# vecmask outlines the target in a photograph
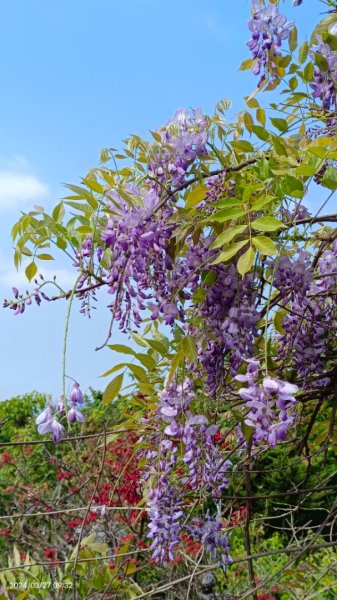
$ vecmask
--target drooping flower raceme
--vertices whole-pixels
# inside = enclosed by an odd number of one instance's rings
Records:
[[[191,404],[195,397],[193,382],[188,378],[181,383],[166,381],[164,389],[159,396],[158,415],[164,423],[163,434],[157,433],[152,437],[153,449],[146,454],[148,464],[144,474],[144,479],[151,482],[148,505],[150,522],[149,527],[150,532],[152,556],[157,562],[166,562],[174,559],[174,549],[182,532],[182,522],[187,520],[183,505],[184,496],[187,490],[209,493],[221,494],[228,484],[227,472],[231,464],[229,460],[225,460],[216,447],[215,439],[218,429],[217,425],[209,425],[206,416],[192,413]],[[225,546],[218,533],[214,538],[212,552],[208,550],[210,542],[206,544],[206,550],[212,553],[217,544],[224,552]]]
[[[199,108],[192,112],[185,109],[179,109],[164,128],[159,129],[157,133],[162,139],[162,145],[159,149],[155,147],[149,158],[150,163],[149,168],[149,175],[158,193],[162,191],[161,187],[165,182],[165,187],[171,184],[176,187],[182,184],[185,180],[186,173],[189,167],[199,155],[203,155],[207,154],[206,144],[207,138],[207,128],[208,124],[207,120]]]
[[[336,334],[335,307],[333,299],[337,284],[337,243],[335,240],[318,260],[317,271],[315,277],[304,254],[299,257],[299,263],[293,260],[287,276],[289,283],[279,281],[279,292],[289,295],[289,290],[293,289],[287,313],[283,321],[284,332],[278,337],[278,353],[281,360],[291,356],[299,378],[303,379],[303,387],[308,387],[311,383],[311,374],[323,369],[327,357],[332,351],[333,341]],[[323,385],[327,380],[323,375],[321,380],[316,380],[316,385]],[[281,292],[281,285],[285,291]]]
[[[51,433],[53,437],[53,442],[59,442],[62,438],[64,429],[53,414],[52,409],[49,404],[36,419],[36,423],[38,426],[38,433],[43,434]]]
[[[314,73],[314,81],[310,85],[313,91],[313,97],[321,100],[322,104],[324,110],[329,112],[336,111],[336,89],[337,67],[337,52],[331,49],[327,43],[324,43],[321,36],[317,35],[317,45],[311,52],[313,58],[315,59],[315,54],[322,56],[322,59],[325,63],[323,67],[318,66],[316,61]]]
[[[221,566],[224,570],[227,565],[231,564],[232,560],[229,554],[230,548],[229,540],[227,534],[223,531],[221,521],[219,514],[210,515],[209,512],[200,519],[193,519],[188,529],[191,536],[196,539],[201,543],[210,559],[217,562],[217,566]]]
[[[306,298],[313,280],[314,274],[310,260],[310,254],[300,251],[297,257],[291,259],[289,256],[283,255],[275,262],[270,262],[273,273],[273,286],[278,289],[283,298],[292,300],[302,304],[306,302]]]
[[[41,434],[51,433],[53,437],[53,441],[56,442],[60,441],[63,437],[64,433],[64,426],[58,421],[57,416],[61,417],[66,415],[66,409],[64,397],[61,395],[54,410],[50,403],[40,414],[36,419],[36,423],[38,426],[38,432]],[[84,423],[85,417],[76,405],[84,403],[84,398],[82,392],[78,383],[74,383],[70,396],[71,407],[68,412],[68,417],[70,424],[76,421]]]
[[[238,375],[234,378],[241,382],[248,382],[248,388],[244,387],[239,390],[239,394],[244,401],[246,406],[249,410],[244,419],[246,424],[254,429],[253,438],[253,444],[258,445],[265,440],[272,448],[280,441],[285,439],[288,429],[294,423],[296,414],[295,413],[296,400],[294,396],[299,389],[296,385],[270,377],[265,377],[261,384],[257,383],[258,371],[257,365],[254,362],[249,371],[246,375]]]
[[[281,52],[282,41],[288,38],[294,23],[287,21],[286,17],[278,12],[278,7],[274,4],[269,4],[266,6],[259,0],[253,0],[252,5],[253,11],[253,15],[248,24],[249,29],[253,35],[247,44],[252,53],[254,61],[253,73],[256,75],[261,75],[258,85],[260,85],[267,79],[269,75],[274,79],[278,79],[275,60]]]

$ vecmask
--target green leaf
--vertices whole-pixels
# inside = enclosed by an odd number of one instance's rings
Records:
[[[123,382],[123,374],[119,374],[109,383],[105,390],[103,394],[103,404],[107,404],[113,400],[119,393],[121,389]]]
[[[56,243],[57,247],[61,249],[61,250],[65,250],[67,247],[67,241],[62,238],[58,237],[56,241]]]
[[[315,55],[314,56],[316,65],[318,66],[321,71],[327,72],[329,69],[329,64],[327,60],[323,55],[319,53],[315,53]]]
[[[204,185],[200,185],[193,187],[188,193],[186,197],[186,206],[189,207],[193,207],[200,203],[205,197],[206,191],[206,186]]]
[[[284,318],[286,314],[286,312],[284,309],[280,309],[275,313],[274,322],[275,329],[281,334],[283,335],[285,332],[283,325]]]
[[[252,206],[252,210],[255,211],[257,211],[264,207],[266,205],[273,201],[274,201],[277,199],[273,196],[265,196],[263,197],[262,197],[253,202]]]
[[[242,241],[236,242],[229,246],[226,250],[222,251],[220,255],[211,263],[212,265],[227,261],[237,254],[238,251],[248,243],[248,240],[244,240]]]
[[[249,108],[259,108],[259,103],[256,98],[252,97],[248,97],[250,98],[244,98],[246,99],[246,103]]]
[[[192,363],[195,363],[197,360],[197,356],[198,356],[195,342],[194,338],[190,335],[186,335],[182,340],[182,347],[184,354],[188,360]]]
[[[149,130],[152,136],[155,140],[156,141],[160,143],[162,143],[162,139],[159,133],[158,132]]]
[[[147,380],[147,374],[145,370],[141,367],[139,365],[135,365],[131,363],[128,363],[127,365],[129,369],[135,376],[139,381],[143,382]]]
[[[215,282],[217,279],[217,275],[215,271],[213,270],[202,270],[201,274],[201,278],[204,285],[208,287],[212,286]]]
[[[281,139],[281,138],[275,135],[272,135],[272,142],[276,153],[281,156],[287,156],[287,150],[285,145]]]
[[[251,127],[254,134],[255,133],[256,136],[263,141],[267,141],[269,138],[269,134],[267,130],[261,126],[255,125]]]
[[[274,243],[269,237],[265,236],[257,236],[252,238],[252,242],[256,248],[261,254],[266,255],[274,255],[278,253],[277,247]]]
[[[242,198],[232,199],[225,197],[218,201],[211,205],[215,208],[234,208],[242,204]]]
[[[314,66],[312,62],[309,62],[304,69],[303,73],[304,81],[307,82],[311,82],[313,78],[314,72]]]
[[[302,198],[304,193],[304,187],[302,182],[298,179],[292,176],[288,175],[287,175],[284,180],[284,191],[291,196],[298,198]]]
[[[217,212],[213,215],[211,216],[211,220],[214,221],[222,223],[231,220],[236,219],[244,215],[245,215],[245,211],[241,209],[229,208],[228,209],[224,209]]]
[[[26,267],[25,272],[26,276],[29,281],[31,281],[36,274],[37,272],[37,267],[35,263],[36,262],[32,262]]]
[[[317,169],[316,164],[307,164],[303,163],[298,167],[296,169],[296,174],[305,176],[310,177],[316,173]]]
[[[253,59],[245,59],[241,64],[239,68],[241,70],[246,70],[251,69],[254,63]]]
[[[330,27],[337,22],[337,15],[335,11],[334,10],[331,14],[324,18],[320,21],[319,22],[313,31],[310,40],[310,45],[313,46],[317,44],[317,35],[322,35],[329,30]]]
[[[263,127],[264,125],[265,127],[266,119],[266,115],[265,110],[264,110],[260,108],[258,110],[257,108],[256,115],[257,119]]]
[[[326,169],[321,182],[323,186],[329,188],[327,189],[336,190],[337,188],[337,170],[330,166]]]
[[[62,200],[61,202],[56,205],[53,210],[52,214],[52,218],[56,221],[61,221],[64,215],[64,208]]]
[[[41,260],[54,260],[54,257],[52,255],[48,254],[39,254],[35,256],[37,257],[36,258],[40,259]]]
[[[100,377],[106,377],[121,369],[126,367],[127,365],[127,363],[121,363],[116,365],[107,371],[103,373]]]
[[[240,257],[238,261],[237,266],[238,271],[242,277],[250,270],[253,264],[255,256],[255,252],[253,248],[250,246],[246,252],[241,256]]]
[[[251,439],[254,434],[255,430],[256,429],[250,426],[244,421],[241,424],[241,430],[243,435],[247,441]]]
[[[108,346],[110,349],[119,353],[121,353],[129,355],[136,356],[136,352],[128,346],[120,344],[116,344],[114,345],[108,345]]]
[[[288,41],[289,48],[291,52],[294,52],[297,46],[297,29],[295,26],[291,29]]]
[[[92,228],[90,226],[82,225],[77,228],[76,227],[76,232],[80,233],[81,234],[91,234],[92,232]]]
[[[210,248],[214,249],[218,248],[231,241],[238,235],[242,233],[247,229],[247,225],[237,225],[239,226],[234,226],[227,229],[219,235],[213,243]]]
[[[148,344],[147,343],[138,333],[132,332],[131,331],[131,335],[136,343],[140,346],[145,347],[147,347]]]
[[[167,353],[167,349],[165,345],[161,342],[157,340],[152,340],[147,339],[146,341],[149,346],[153,349],[160,353],[161,355],[165,356]]]
[[[178,351],[173,357],[171,361],[171,366],[168,378],[169,382],[172,379],[180,364],[183,364],[184,360],[184,355],[182,351]]]
[[[138,353],[137,352],[136,357],[147,369],[152,370],[156,366],[156,362],[155,361],[149,354]]]
[[[252,144],[248,141],[244,140],[239,140],[231,142],[231,144],[235,150],[245,152],[254,152],[254,148]]]
[[[203,302],[206,296],[206,292],[203,288],[199,287],[194,292],[192,297],[193,303],[198,304]]]
[[[263,231],[275,231],[281,228],[284,228],[285,226],[280,220],[274,217],[270,216],[265,216],[267,217],[262,217],[255,220],[251,222],[251,225],[253,229]]]
[[[324,32],[323,34],[322,32],[322,38],[324,42],[328,44],[331,50],[336,51],[337,51],[337,37],[328,32]]]
[[[308,55],[309,49],[309,45],[307,41],[306,41],[300,46],[299,51],[299,57],[298,59],[300,64],[303,64],[306,60]]]
[[[289,81],[289,86],[292,91],[294,91],[298,86],[298,78],[296,77],[291,77]]]
[[[284,132],[288,130],[288,124],[286,120],[282,118],[271,118],[270,120],[274,127],[276,127],[279,131]]]
[[[246,128],[249,132],[250,134],[252,131],[252,127],[254,124],[253,120],[249,112],[246,111],[243,116],[244,121]]]
[[[86,178],[82,180],[85,185],[90,189],[100,194],[102,194],[104,193],[104,189],[102,185],[96,180],[92,178]]]

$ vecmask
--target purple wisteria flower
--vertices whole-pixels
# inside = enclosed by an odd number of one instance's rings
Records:
[[[256,382],[258,372],[254,366],[254,370],[247,374],[248,387],[239,389],[239,393],[249,411],[244,420],[247,425],[253,428],[254,432],[253,437],[253,444],[257,446],[260,442],[265,441],[272,447],[276,445],[278,441],[284,440],[288,430],[295,420],[295,410],[296,400],[294,396],[299,389],[296,385],[277,379],[269,377],[265,377],[260,385]],[[239,375],[235,378],[242,382],[245,376]]]
[[[191,112],[185,109],[179,109],[169,121],[165,127],[158,130],[158,134],[162,137],[163,146],[159,149],[155,148],[153,157],[150,155],[150,161],[149,174],[154,183],[156,189],[160,192],[160,185],[165,182],[165,186],[171,183],[176,187],[184,183],[187,170],[199,155],[203,155],[207,154],[206,144],[207,138],[207,131],[208,121],[199,108]]]
[[[232,559],[229,554],[230,546],[229,540],[227,534],[223,531],[219,515],[211,516],[208,512],[202,520],[196,518],[192,520],[191,524],[188,528],[190,535],[201,543],[212,561],[218,561],[218,566],[222,566],[225,571],[227,565],[232,564]]]
[[[314,274],[309,254],[303,251],[299,251],[298,256],[291,258],[283,254],[277,261],[270,261],[270,265],[273,273],[273,284],[279,291],[283,298],[290,299],[300,304],[306,303],[306,298],[311,286],[313,280]]]
[[[66,409],[64,396],[62,395],[59,399],[54,409],[51,404],[47,405],[44,410],[40,413],[36,419],[36,423],[38,426],[38,432],[41,434],[51,433],[53,437],[54,442],[58,442],[63,438],[64,428],[62,424],[58,421],[56,416],[62,416],[66,415]],[[70,400],[72,405],[68,413],[68,419],[70,423],[76,422],[77,421],[83,423],[85,418],[81,411],[78,409],[77,404],[84,404],[84,398],[78,383],[75,383],[70,394]]]
[[[78,422],[85,422],[85,418],[81,411],[75,406],[77,405],[73,405],[71,409],[69,410],[68,415],[69,422],[72,423],[77,421]]]
[[[259,314],[256,307],[256,293],[254,289],[254,281],[249,274],[242,279],[239,275],[235,265],[217,265],[211,269],[215,277],[213,285],[205,286],[205,300],[196,308],[196,314],[200,316],[204,325],[202,334],[197,335],[199,358],[207,375],[207,385],[212,396],[222,384],[225,366],[225,357],[228,357],[229,367],[232,375],[236,375],[244,359],[253,356],[253,341],[257,333],[257,324],[259,320]],[[191,328],[192,335],[199,333]]]
[[[53,441],[56,442],[60,441],[63,437],[64,428],[57,420],[53,414],[52,409],[49,404],[36,419],[36,423],[38,426],[38,432],[43,435],[44,434],[51,433],[53,436]]]
[[[293,297],[288,307],[289,309],[284,319],[283,324],[284,333],[278,337],[278,353],[280,359],[291,356],[299,378],[303,380],[303,387],[308,387],[311,382],[310,376],[324,368],[325,357],[331,354],[336,333],[335,312],[334,304],[329,295],[335,292],[337,284],[337,241],[334,241],[328,249],[324,251],[318,261],[316,278],[312,279],[309,289],[306,282],[306,292]],[[321,380],[316,380],[316,385],[322,385],[328,381],[323,376]]]
[[[151,548],[153,552],[152,557],[158,562],[165,564],[174,558],[174,548],[179,541],[182,528],[182,521],[187,518],[183,510],[183,498],[187,490],[220,495],[227,488],[228,482],[227,473],[232,463],[223,457],[216,447],[215,437],[218,431],[217,425],[209,425],[207,417],[201,414],[194,414],[190,409],[195,396],[193,381],[187,378],[181,383],[166,380],[164,389],[159,395],[157,415],[163,421],[164,431],[152,435],[153,448],[146,452],[147,466],[144,473],[144,481],[151,481],[149,496],[149,536],[152,540]],[[216,536],[213,543],[224,550],[225,547],[221,537]]]
[[[295,206],[291,208],[287,206],[282,205],[280,209],[280,215],[283,221],[289,221],[293,223],[303,219],[310,218],[311,214],[307,207],[300,203]]]
[[[79,403],[82,404],[84,403],[84,399],[81,389],[80,391],[80,386],[78,383],[74,383],[73,387],[70,394],[70,400],[75,403]]]
[[[324,43],[321,36],[317,34],[317,46],[314,47],[311,52],[312,57],[315,59],[315,54],[318,54],[322,56],[326,63],[326,68],[321,69],[316,63],[314,73],[314,81],[310,85],[313,91],[313,97],[321,100],[324,111],[336,111],[336,84],[335,84],[337,76],[337,55],[336,51],[332,50],[328,44]],[[335,123],[335,119],[331,119]],[[329,123],[332,121],[329,118]]]
[[[258,85],[260,86],[270,74],[273,80],[277,80],[278,76],[276,70],[275,58],[281,54],[281,48],[283,40],[287,39],[293,26],[293,22],[287,21],[287,17],[279,13],[277,5],[273,4],[269,4],[265,6],[263,2],[259,0],[252,0],[253,15],[247,24],[253,36],[247,43],[247,44],[252,53],[254,61],[253,73],[261,76]]]
[[[151,545],[152,557],[155,561],[167,566],[168,562],[174,560],[174,551],[176,546],[180,541],[180,536],[184,514],[182,508],[183,502],[178,497],[177,488],[161,478],[156,488],[150,491],[148,504],[149,528],[148,536],[152,541]]]

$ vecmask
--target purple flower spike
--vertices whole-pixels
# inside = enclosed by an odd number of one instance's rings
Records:
[[[48,405],[40,414],[36,419],[36,423],[37,425],[41,425],[46,423],[52,419],[52,411],[50,405]]]
[[[80,422],[85,422],[85,418],[81,411],[74,405],[70,410],[68,414],[69,421],[72,423],[77,421]]]
[[[63,437],[63,433],[64,429],[62,425],[54,418],[51,425],[51,428],[53,436],[53,441],[55,442],[59,442]]]
[[[55,417],[54,418],[50,412],[50,418],[47,420],[39,424],[38,428],[38,432],[43,435],[44,434],[51,433],[53,436],[53,442],[59,442],[63,437],[63,431],[64,429],[62,425],[57,421]]]
[[[80,389],[80,387],[78,383],[74,383],[72,390],[70,394],[70,400],[75,403],[78,403],[83,404],[84,402],[84,398],[82,393]]]
[[[277,81],[279,77],[276,69],[275,58],[279,55],[283,40],[287,39],[293,26],[293,22],[288,22],[285,16],[280,14],[276,5],[272,4],[265,6],[260,1],[253,1],[253,16],[248,23],[248,27],[252,34],[251,39],[246,43],[252,53],[252,57],[254,61],[253,72],[256,75],[261,75],[258,85],[260,86],[267,79],[268,75],[272,77],[273,81]]]
[[[271,447],[275,447],[278,441],[283,441],[290,426],[294,424],[296,400],[294,396],[298,391],[298,387],[294,384],[267,376],[260,385],[253,380],[247,378],[248,388],[240,388],[239,394],[246,404],[249,411],[245,419],[246,424],[254,429],[253,442],[255,446],[264,441],[268,443]],[[240,381],[244,381],[244,377],[240,376],[235,378]]]

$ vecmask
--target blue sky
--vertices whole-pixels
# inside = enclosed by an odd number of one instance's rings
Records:
[[[22,274],[17,274],[12,263],[10,229],[22,211],[29,210],[35,203],[49,207],[65,194],[62,182],[75,183],[97,164],[100,149],[107,146],[120,147],[122,139],[132,132],[143,135],[165,122],[180,107],[202,107],[207,114],[220,98],[231,98],[234,112],[242,108],[242,97],[253,91],[256,81],[250,74],[237,72],[240,62],[248,57],[246,21],[249,15],[249,2],[245,0],[170,0],[76,0],[1,2],[0,28],[0,70],[2,81],[0,100],[0,210],[1,228],[0,251],[0,293],[2,298],[11,296],[11,286],[15,283],[23,292],[27,286]],[[28,308],[24,315],[15,317],[7,310],[0,310],[0,330],[3,338],[1,359],[0,400],[35,389],[59,395],[61,388],[62,341],[66,304],[61,303]],[[103,298],[91,322],[79,315],[75,304],[70,325],[68,372],[82,384],[83,389],[103,387],[104,383],[98,376],[113,364],[114,359],[110,350],[95,352],[94,348],[104,339],[109,318]],[[285,0],[285,10],[291,18],[295,17],[302,36],[310,33],[321,7],[317,0],[305,0],[302,7],[293,10],[291,0]],[[56,262],[48,264],[47,274],[54,273],[69,288],[73,276],[70,263]],[[118,332],[113,339],[121,341]]]

